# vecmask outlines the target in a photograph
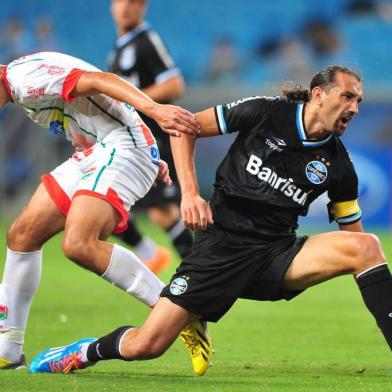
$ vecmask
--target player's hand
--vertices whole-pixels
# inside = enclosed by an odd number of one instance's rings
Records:
[[[198,194],[183,193],[182,198],[181,205],[181,209],[182,219],[185,226],[186,227],[191,230],[202,230],[206,229],[208,224],[213,224],[212,212],[209,204]]]
[[[165,161],[161,159],[157,176],[157,180],[158,180],[164,183],[165,186],[170,186],[172,185],[172,181],[170,177],[168,165]],[[155,187],[157,183],[155,181],[154,185]]]
[[[196,122],[194,114],[180,107],[172,105],[160,104],[156,104],[156,106],[152,117],[158,124],[162,130],[170,135],[179,137],[183,133],[194,135],[200,134],[200,125]]]

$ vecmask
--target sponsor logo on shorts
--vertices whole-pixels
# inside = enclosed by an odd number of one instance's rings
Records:
[[[61,75],[65,73],[66,71],[66,69],[64,67],[52,65],[45,64],[41,64],[38,68],[39,69],[46,69],[48,74],[51,75]]]
[[[8,307],[4,305],[0,305],[0,320],[3,320],[7,318],[8,312]]]
[[[310,161],[306,167],[306,175],[309,181],[317,185],[323,183],[326,179],[328,175],[328,173],[327,168],[325,164],[319,161]]]
[[[170,286],[170,290],[171,294],[175,295],[179,295],[183,294],[186,291],[188,287],[188,283],[186,279],[182,278],[175,278],[177,279],[173,280]]]

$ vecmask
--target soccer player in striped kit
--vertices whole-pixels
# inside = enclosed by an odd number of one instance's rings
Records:
[[[158,104],[135,87],[113,74],[104,72],[81,60],[60,53],[44,52],[20,58],[1,68],[0,91],[0,107],[11,101],[22,109],[32,120],[56,134],[63,134],[76,148],[76,154],[49,173],[42,176],[42,182],[27,205],[8,230],[7,255],[2,283],[0,287],[0,369],[24,367],[25,362],[23,351],[24,333],[33,296],[40,282],[42,258],[42,247],[47,240],[64,230],[62,249],[66,256],[81,266],[93,272],[152,307],[158,300],[163,284],[132,252],[120,246],[105,241],[112,232],[120,232],[126,229],[128,212],[135,202],[145,195],[158,177],[166,183],[171,183],[166,163],[161,161],[155,139],[136,111],[144,113],[155,120],[161,127],[172,135],[179,136],[181,132],[198,133],[198,126],[193,115],[184,109],[175,106]]]

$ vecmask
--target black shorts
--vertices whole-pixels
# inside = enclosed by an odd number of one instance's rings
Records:
[[[216,322],[228,311],[238,298],[250,299],[262,301],[274,301],[282,299],[290,300],[303,291],[293,291],[285,290],[282,286],[282,280],[290,264],[305,242],[308,237],[297,237],[293,235],[289,235],[282,238],[265,239],[258,241],[250,241],[243,236],[229,234],[220,230],[214,225],[210,225],[206,231],[197,233],[195,242],[190,255],[186,257],[177,269],[170,282],[162,291],[161,296],[169,298],[172,302],[200,316],[207,321]]]

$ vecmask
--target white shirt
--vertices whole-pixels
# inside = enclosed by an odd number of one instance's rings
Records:
[[[16,105],[22,108],[33,121],[45,128],[49,128],[54,134],[63,134],[77,147],[87,148],[98,142],[106,142],[114,141],[126,148],[137,148],[156,144],[153,136],[136,111],[131,105],[120,102],[102,94],[86,97],[80,97],[75,99],[70,96],[80,76],[87,71],[100,72],[100,70],[86,62],[64,54],[52,52],[41,52],[14,60],[4,69],[2,76],[8,92]]]

